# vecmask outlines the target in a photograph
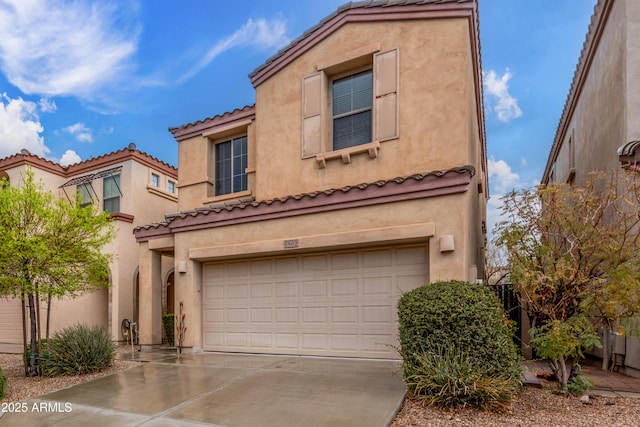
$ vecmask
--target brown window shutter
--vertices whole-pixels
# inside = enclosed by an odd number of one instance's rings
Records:
[[[321,119],[322,105],[322,91],[323,73],[320,72],[313,75],[303,78],[302,111],[302,158],[306,158],[314,156],[322,151],[322,123]]]
[[[383,141],[399,137],[398,124],[398,61],[399,58],[398,49],[394,49],[387,51],[378,53],[374,55],[374,108],[375,112],[374,129],[374,139],[378,141]]]

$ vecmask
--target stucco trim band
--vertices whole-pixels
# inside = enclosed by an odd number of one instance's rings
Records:
[[[245,243],[197,248],[190,249],[188,253],[189,259],[197,261],[218,260],[228,258],[233,258],[295,252],[328,248],[336,249],[362,245],[370,243],[390,244],[396,242],[422,241],[435,235],[435,222],[408,225],[369,229],[337,233],[332,233],[298,237],[293,235],[290,239],[279,239]],[[294,248],[286,249],[286,242],[295,242]]]
[[[167,237],[174,233],[291,217],[302,215],[406,201],[467,192],[476,170],[470,165],[445,171],[413,175],[409,177],[352,186],[270,200],[236,204],[230,206],[205,208],[169,215],[164,223],[151,224],[133,229],[138,243],[157,238]]]
[[[407,180],[400,183],[393,181],[388,182],[383,186],[370,185],[363,189],[357,188],[351,188],[347,191],[321,192],[299,198],[294,197],[249,205],[237,205],[230,209],[214,209],[210,211],[201,211],[194,216],[189,215],[177,218],[170,222],[169,227],[173,233],[262,221],[286,218],[303,215],[376,205],[386,203],[391,203],[466,192],[471,181],[471,173],[450,172],[441,177],[430,176],[421,180]]]

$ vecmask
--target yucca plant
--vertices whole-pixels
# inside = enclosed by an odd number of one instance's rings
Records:
[[[50,377],[64,375],[79,375],[99,371],[111,365],[116,353],[116,347],[108,333],[103,329],[97,326],[90,327],[82,323],[56,332],[43,348],[40,360],[42,375]]]
[[[417,353],[410,367],[405,367],[406,373],[405,379],[408,387],[415,398],[429,405],[444,407],[467,406],[469,405],[483,409],[497,409],[507,403],[518,390],[518,383],[508,376],[489,375],[476,365],[466,353],[452,345],[448,346],[438,346],[437,350]]]

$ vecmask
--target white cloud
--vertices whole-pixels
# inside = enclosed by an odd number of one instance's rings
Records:
[[[130,66],[130,62],[137,49],[139,30],[135,25],[130,25],[126,14],[132,9],[119,9],[110,2],[27,0],[1,0],[0,5],[0,66],[9,81],[26,94],[59,95],[70,95],[91,99],[96,91],[121,77]],[[135,9],[135,3],[129,6]]]
[[[518,183],[520,178],[518,174],[512,171],[511,167],[503,160],[496,161],[493,156],[488,159],[488,170],[490,182],[490,188],[501,194],[512,189]]]
[[[81,158],[80,157],[75,151],[71,150],[67,150],[62,156],[59,162],[62,166],[65,166],[81,162]]]
[[[84,123],[77,123],[63,129],[64,131],[69,133],[75,137],[78,141],[83,142],[89,143],[93,142],[93,137],[90,129],[85,126]]]
[[[518,105],[518,100],[510,95],[508,89],[508,83],[512,76],[508,69],[505,73],[499,78],[494,70],[483,73],[484,86],[486,93],[494,102],[488,109],[495,111],[499,120],[503,122],[508,122],[522,116],[522,111]]]
[[[259,49],[276,50],[288,44],[290,40],[286,35],[286,20],[280,19],[269,20],[262,18],[254,20],[250,19],[239,29],[231,35],[215,43],[198,63],[178,79],[178,82],[184,82],[195,75],[207,66],[218,56],[231,48],[243,46],[251,46]]]
[[[33,154],[43,157],[51,151],[44,143],[44,139],[41,135],[43,128],[38,115],[38,105],[33,102],[23,100],[22,98],[12,99],[5,93],[0,95],[0,158],[15,154],[19,152],[23,149],[27,149]]]
[[[503,160],[496,161],[492,155],[488,160],[488,172],[489,176],[491,193],[490,198],[487,204],[487,233],[490,240],[493,238],[492,232],[496,224],[503,219],[501,216],[501,208],[503,204],[502,199],[505,193],[521,185],[520,181],[520,177],[517,173],[513,172],[510,165]]]
[[[526,158],[524,157],[522,157],[521,160],[521,162],[520,162],[522,166],[527,166],[528,163]]]
[[[57,106],[54,101],[47,98],[41,98],[38,103],[39,106],[41,111],[45,113],[55,112],[57,110]]]

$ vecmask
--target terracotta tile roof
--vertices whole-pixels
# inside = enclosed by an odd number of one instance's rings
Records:
[[[55,162],[30,153],[28,150],[24,149],[19,153],[14,154],[1,159],[0,160],[0,170],[8,169],[23,164],[28,164],[61,176],[66,176],[67,167],[61,165]]]
[[[238,116],[250,116],[255,114],[255,105],[248,105],[241,108],[237,108],[230,112],[226,112],[204,119],[174,127],[169,127],[169,132],[178,140],[184,139],[189,137],[211,127],[215,126],[236,120]]]
[[[358,190],[365,190],[372,187],[377,188],[382,188],[394,184],[399,184],[422,181],[429,179],[437,179],[449,174],[467,174],[470,176],[475,176],[475,167],[468,165],[459,167],[416,174],[407,176],[354,185],[350,185],[334,189],[330,189],[257,201],[252,198],[237,201],[230,203],[222,203],[180,212],[166,214],[164,221],[136,227],[134,231],[168,228],[171,223],[176,220],[221,213],[286,203],[292,201],[299,201],[316,199],[321,196],[333,196],[352,192]]]
[[[128,147],[105,154],[96,157],[92,157],[79,163],[72,164],[66,167],[71,175],[77,169],[84,169],[92,163],[98,163],[111,158],[121,157],[122,155],[126,155],[134,153],[151,161],[177,172],[177,168],[165,162],[142,151],[137,149],[134,143],[130,143]]]
[[[134,143],[125,148],[80,162],[65,166],[30,153],[29,151],[23,150],[19,153],[0,159],[0,169],[5,169],[13,167],[20,164],[29,164],[36,167],[61,176],[68,177],[73,175],[87,173],[87,171],[93,170],[121,161],[134,157],[140,162],[146,163],[150,166],[159,167],[177,179],[177,168],[144,152],[137,149]]]
[[[552,165],[556,159],[564,138],[565,134],[583,85],[589,72],[590,65],[596,50],[613,4],[615,0],[598,0],[593,13],[573,77],[570,88],[556,131],[554,139],[543,175],[542,180],[544,183],[548,180]]]

